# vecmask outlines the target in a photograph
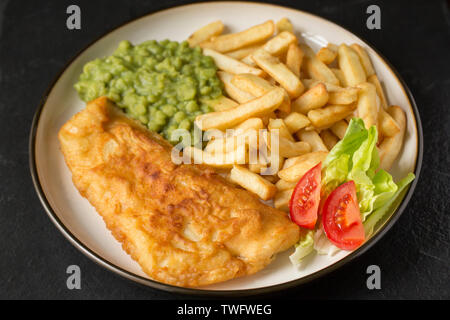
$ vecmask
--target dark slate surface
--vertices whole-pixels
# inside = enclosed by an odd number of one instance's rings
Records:
[[[129,20],[150,12],[184,3],[179,1],[12,1],[0,0],[0,242],[0,298],[87,299],[186,299],[186,296],[174,295],[137,285],[106,270],[92,262],[66,241],[49,219],[41,206],[33,188],[28,167],[28,135],[33,114],[43,94],[55,75],[76,52],[107,31]],[[279,1],[280,4],[312,12],[344,26],[367,40],[382,52],[405,79],[416,99],[423,122],[425,148],[422,174],[414,196],[402,217],[383,239],[359,259],[324,278],[305,286],[262,297],[295,298],[393,299],[414,298],[450,298],[449,264],[450,190],[450,75],[449,59],[450,53],[450,21],[447,3],[443,1],[351,1],[339,3],[331,0],[309,1]],[[82,31],[68,31],[65,27],[66,7],[74,2],[82,9]],[[382,30],[370,31],[365,26],[367,6],[374,3],[380,5],[382,12]],[[366,267],[372,264],[380,265],[382,272],[382,290],[369,291],[366,287]],[[66,267],[72,264],[80,265],[82,272],[82,289],[70,291],[66,287]]]

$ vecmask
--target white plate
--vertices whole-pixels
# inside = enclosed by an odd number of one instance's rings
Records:
[[[218,19],[222,20],[231,31],[239,31],[272,18],[274,21],[287,16],[292,22],[298,34],[315,49],[330,42],[337,43],[358,43],[367,49],[379,77],[384,84],[389,103],[401,106],[407,113],[407,129],[405,143],[392,172],[395,179],[399,179],[409,172],[415,171],[417,177],[420,169],[422,147],[420,122],[417,111],[411,96],[396,74],[384,60],[363,41],[342,27],[316,16],[297,10],[266,4],[235,2],[216,2],[196,4],[173,8],[145,16],[124,25],[107,34],[79,54],[65,69],[50,89],[46,100],[37,111],[30,138],[30,163],[36,188],[43,204],[52,219],[67,238],[82,251],[97,262],[118,273],[139,282],[165,290],[184,292],[199,292],[165,285],[149,280],[137,264],[121,249],[121,245],[115,240],[101,218],[85,198],[81,197],[71,180],[71,174],[65,164],[59,148],[57,133],[62,125],[85,106],[73,88],[85,63],[98,57],[110,55],[121,40],[127,39],[134,43],[138,43],[151,39],[161,40],[166,38],[181,41],[185,39],[196,29],[210,22]],[[398,211],[380,227],[374,236],[355,252],[351,253],[341,252],[333,257],[325,256],[312,256],[302,271],[298,271],[290,264],[288,256],[293,250],[280,254],[273,263],[257,274],[202,288],[204,290],[226,290],[252,292],[261,292],[294,285],[310,280],[338,267],[364,251],[381,237],[398,217],[406,205],[405,199]],[[407,194],[406,199],[410,198],[415,185],[414,183]]]

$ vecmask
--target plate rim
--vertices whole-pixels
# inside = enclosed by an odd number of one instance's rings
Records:
[[[29,164],[33,185],[40,201],[50,219],[69,242],[91,260],[110,271],[136,283],[171,293],[213,297],[240,297],[261,294],[283,290],[301,285],[326,275],[338,269],[366,252],[387,233],[402,215],[411,199],[419,179],[423,158],[423,133],[420,115],[414,98],[409,88],[399,73],[387,59],[375,48],[361,36],[334,22],[315,14],[295,8],[274,4],[251,1],[206,1],[169,7],[151,12],[129,20],[112,29],[107,31],[86,45],[64,64],[46,89],[35,112],[32,122],[29,137]],[[278,284],[258,288],[231,290],[214,290],[198,288],[188,288],[171,285],[137,275],[118,266],[99,255],[85,245],[65,226],[51,206],[44,193],[38,174],[35,154],[36,148],[36,136],[41,113],[52,90],[62,75],[75,60],[90,47],[108,35],[129,24],[156,14],[176,8],[191,6],[220,3],[225,4],[250,4],[271,7],[281,8],[308,15],[332,24],[345,30],[356,37],[377,54],[381,60],[398,80],[409,101],[414,118],[417,134],[417,156],[414,170],[415,178],[397,209],[392,215],[371,238],[360,247],[332,265],[301,278]]]

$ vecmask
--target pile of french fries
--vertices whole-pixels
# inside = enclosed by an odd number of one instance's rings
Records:
[[[205,148],[186,147],[183,152],[198,163],[205,163],[223,170],[231,181],[256,194],[263,200],[273,200],[274,207],[287,211],[290,197],[297,182],[311,168],[325,159],[329,151],[344,136],[350,119],[355,116],[362,118],[367,128],[373,125],[377,126],[379,135],[378,146],[382,169],[389,170],[401,149],[406,125],[406,115],[400,107],[389,105],[370,59],[364,48],[357,44],[330,44],[315,52],[295,35],[293,25],[286,17],[276,23],[268,21],[237,33],[223,34],[224,26],[221,20],[211,23],[192,34],[188,40],[190,46],[201,46],[205,55],[212,57],[219,69],[218,75],[223,83],[226,96],[207,102],[215,111],[197,117],[195,123],[201,130],[216,133],[211,135]],[[256,162],[250,160],[250,154],[257,153],[267,146],[268,152],[259,152]],[[263,134],[249,134],[256,131]]]

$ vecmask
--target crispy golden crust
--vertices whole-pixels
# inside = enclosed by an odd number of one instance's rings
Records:
[[[207,285],[254,273],[266,266],[273,258],[275,254],[292,246],[299,239],[299,228],[289,220],[285,213],[263,204],[253,195],[246,191],[232,186],[208,167],[193,165],[175,165],[171,160],[171,146],[158,135],[150,132],[133,121],[128,119],[105,98],[100,98],[88,104],[86,109],[77,114],[63,126],[59,133],[61,148],[73,176],[73,181],[82,196],[86,197],[102,217],[116,239],[121,242],[123,247],[151,278],[173,285],[190,287]]]

